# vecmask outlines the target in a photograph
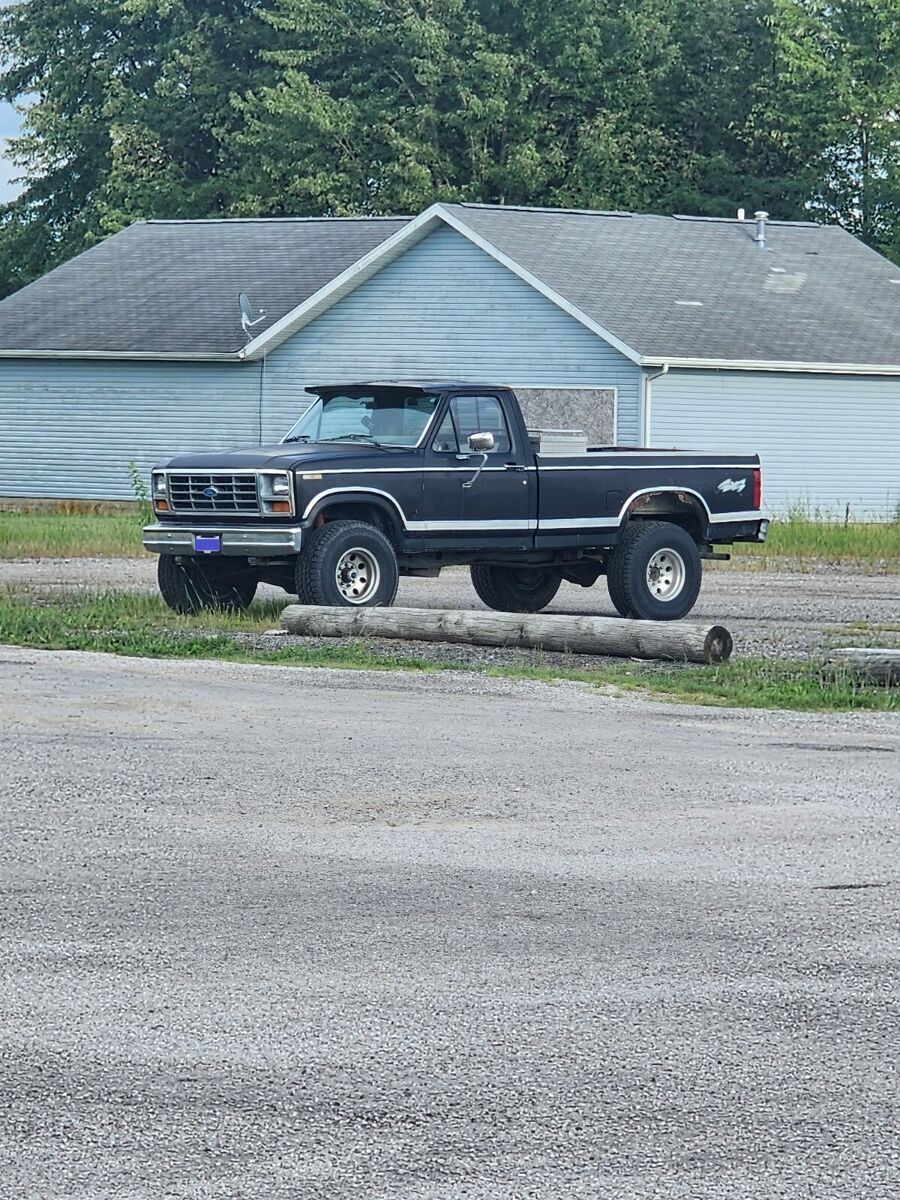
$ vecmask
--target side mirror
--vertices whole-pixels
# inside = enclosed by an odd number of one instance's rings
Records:
[[[477,432],[468,436],[468,446],[473,453],[487,453],[493,450],[495,446],[495,439],[493,434],[489,432]]]

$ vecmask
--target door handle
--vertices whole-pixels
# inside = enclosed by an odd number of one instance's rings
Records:
[[[507,462],[506,466],[509,471],[524,472],[527,470],[526,466],[520,464]]]

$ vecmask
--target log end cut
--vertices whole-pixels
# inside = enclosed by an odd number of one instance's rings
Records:
[[[729,660],[733,651],[733,639],[729,631],[724,626],[714,625],[707,630],[704,646],[705,661],[711,664],[724,663]]]

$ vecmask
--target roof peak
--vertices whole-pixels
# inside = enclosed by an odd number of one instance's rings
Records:
[[[570,215],[647,220],[699,222],[727,224],[741,226],[750,226],[754,223],[752,217],[745,218],[674,213],[670,214],[608,210],[598,210],[582,208],[493,204],[470,202],[461,202],[456,207],[489,211],[535,213],[554,215]],[[805,228],[830,228],[838,226],[825,225],[812,221],[786,220],[769,218],[767,224],[772,225]]]

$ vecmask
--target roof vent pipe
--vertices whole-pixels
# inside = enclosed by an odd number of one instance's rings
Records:
[[[766,225],[769,215],[767,211],[758,211],[754,213],[754,218],[756,222],[756,232],[754,240],[760,250],[766,249]]]

